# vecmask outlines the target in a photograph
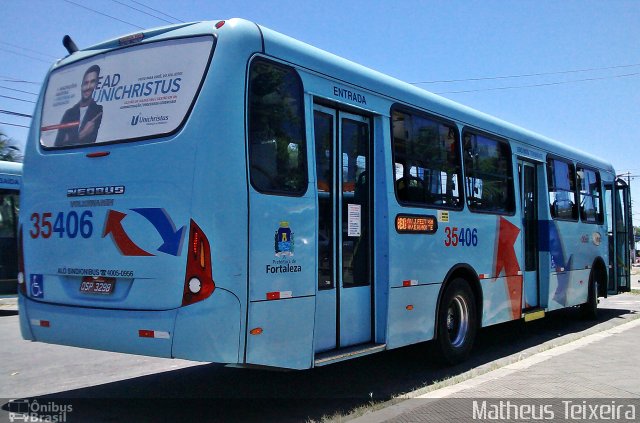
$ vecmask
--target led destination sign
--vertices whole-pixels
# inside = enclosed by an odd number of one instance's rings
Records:
[[[425,215],[416,215],[400,214],[396,216],[395,223],[396,230],[398,233],[429,234],[434,234],[437,230],[437,220],[435,216]]]

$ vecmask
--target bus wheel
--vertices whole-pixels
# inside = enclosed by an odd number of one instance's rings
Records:
[[[467,282],[459,278],[452,281],[445,290],[441,302],[438,313],[436,342],[441,358],[445,363],[453,365],[464,361],[470,353],[477,330],[477,322],[475,301],[473,293]]]
[[[599,285],[597,280],[597,276],[592,272],[589,279],[588,294],[588,298],[586,303],[580,305],[580,310],[581,316],[585,319],[589,320],[593,320],[597,319],[598,309],[597,310],[598,302],[598,291]]]

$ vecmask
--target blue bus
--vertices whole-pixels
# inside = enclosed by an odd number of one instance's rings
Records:
[[[18,223],[19,199],[22,176],[22,164],[4,161],[0,161],[0,294],[15,294],[17,289],[18,261]]]
[[[305,369],[434,339],[443,360],[454,364],[469,357],[478,328],[519,319],[534,320],[553,310],[579,305],[586,317],[596,317],[598,298],[629,290],[629,191],[610,163],[328,53],[244,19],[175,25],[131,34],[70,53],[51,67],[38,100],[25,154],[24,189],[21,212],[24,265],[19,301],[22,337],[29,340],[128,353],[251,366]]]

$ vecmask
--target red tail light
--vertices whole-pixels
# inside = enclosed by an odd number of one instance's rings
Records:
[[[189,305],[203,300],[209,297],[215,289],[215,285],[212,278],[211,257],[211,250],[208,240],[200,228],[191,219],[190,228],[189,244],[183,295],[182,306]]]
[[[24,266],[23,240],[22,231],[22,225],[20,225],[18,233],[18,289],[21,294],[27,296],[26,282],[26,278]]]

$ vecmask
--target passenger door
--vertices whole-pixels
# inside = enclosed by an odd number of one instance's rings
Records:
[[[613,294],[620,292],[628,292],[630,288],[630,224],[629,204],[630,198],[629,187],[625,181],[621,179],[617,179],[614,183],[605,186],[605,199],[608,209],[611,213],[607,212],[607,222],[608,228],[610,272],[609,276],[608,293]]]
[[[314,108],[314,121],[318,206],[317,224],[318,230],[318,285],[316,310],[315,353],[369,342],[372,338],[372,234],[371,219],[372,214],[371,159],[371,135],[369,118],[317,105]]]
[[[519,159],[518,163],[520,187],[520,196],[523,224],[522,238],[524,257],[523,308],[534,308],[540,305],[538,262],[538,201],[537,164]]]

